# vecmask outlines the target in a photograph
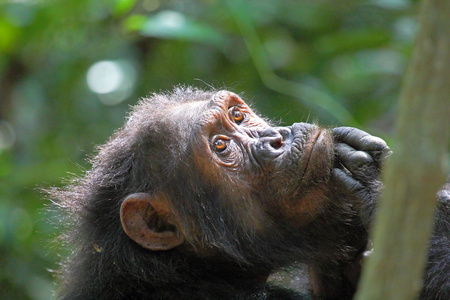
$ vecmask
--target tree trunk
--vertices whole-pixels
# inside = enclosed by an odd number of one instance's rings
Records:
[[[427,0],[422,3],[419,22],[419,30],[412,58],[401,94],[397,130],[397,141],[394,153],[387,162],[383,180],[385,186],[372,233],[374,252],[365,263],[364,269],[356,299],[397,299],[414,299],[421,289],[423,271],[427,256],[426,244],[433,228],[433,218],[436,202],[436,192],[444,182],[450,129],[450,0]]]

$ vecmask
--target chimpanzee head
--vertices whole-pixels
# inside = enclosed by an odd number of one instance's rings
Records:
[[[247,237],[268,236],[268,231],[287,234],[281,229],[298,230],[313,220],[326,205],[329,177],[333,159],[333,147],[329,132],[311,124],[297,123],[288,127],[274,127],[253,112],[239,96],[230,92],[203,93],[193,90],[179,90],[172,96],[157,96],[150,100],[145,100],[135,108],[123,130],[118,135],[135,140],[129,143],[133,148],[134,161],[132,173],[143,181],[141,186],[125,197],[120,210],[122,226],[129,237],[143,247],[152,250],[168,250],[185,243],[198,251],[218,247],[229,246],[248,242]],[[240,250],[230,248],[234,254]],[[174,101],[178,96],[182,101]]]
[[[291,263],[296,259],[314,261],[339,255],[349,235],[345,226],[357,218],[349,205],[343,205],[338,198],[330,175],[334,158],[334,145],[328,131],[311,124],[297,123],[287,127],[275,127],[259,116],[237,95],[228,91],[206,92],[190,88],[179,88],[170,94],[156,94],[135,106],[124,127],[115,133],[92,160],[92,168],[86,175],[64,190],[56,189],[50,192],[74,218],[71,240],[78,247],[65,270],[69,293],[80,296],[88,286],[104,284],[104,294],[114,280],[132,285],[130,278],[135,278],[134,288],[144,288],[138,282],[150,282],[148,286],[163,285],[181,276],[197,278],[212,268],[233,270],[242,268],[253,274],[268,275],[273,269]]]

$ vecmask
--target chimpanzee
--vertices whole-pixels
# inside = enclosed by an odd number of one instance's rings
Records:
[[[305,299],[302,295],[267,283],[268,275],[297,261],[308,264],[312,297],[327,299],[351,299],[359,276],[362,257],[368,242],[367,230],[381,185],[378,179],[381,163],[390,150],[384,141],[355,128],[344,127],[327,130],[311,124],[297,123],[287,127],[275,127],[254,113],[238,95],[227,91],[203,91],[188,87],[180,87],[167,94],[156,94],[135,106],[124,127],[115,133],[92,160],[92,169],[65,189],[52,189],[50,194],[71,218],[65,238],[74,249],[73,255],[63,264],[60,299]]]
[[[424,299],[443,300],[450,299],[450,176],[449,176],[445,185],[438,193],[438,202],[436,212],[434,231],[432,237],[429,242],[429,247],[428,260],[424,277],[424,286],[419,298]]]

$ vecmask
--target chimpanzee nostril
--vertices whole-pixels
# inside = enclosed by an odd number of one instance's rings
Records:
[[[291,135],[292,134],[291,127],[292,126],[287,126],[289,127],[281,127],[277,128],[283,139],[284,140],[288,139]]]
[[[283,143],[281,139],[282,138],[276,138],[271,141],[270,142],[270,146],[276,150],[282,147]]]
[[[290,141],[292,133],[290,127],[267,127],[257,133],[259,133],[260,143],[273,150],[277,150],[281,148],[285,143]]]

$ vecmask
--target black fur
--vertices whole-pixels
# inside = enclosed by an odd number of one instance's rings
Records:
[[[301,174],[297,166],[288,161],[283,165],[286,171],[260,174],[250,167],[235,174],[224,173],[218,183],[198,168],[194,158],[199,136],[194,134],[201,112],[194,107],[184,107],[175,119],[171,112],[187,102],[209,103],[217,91],[206,92],[191,88],[179,88],[169,94],[156,94],[135,106],[124,127],[115,133],[92,160],[92,169],[65,189],[51,189],[49,195],[70,218],[64,237],[73,254],[63,263],[59,299],[304,299],[303,295],[267,284],[266,279],[269,274],[297,261],[310,265],[315,296],[327,298],[352,299],[361,266],[361,253],[366,249],[367,237],[364,216],[370,215],[380,186],[377,180],[381,158],[369,152],[374,161],[353,168],[354,161],[344,167],[339,153],[320,169]],[[122,228],[119,216],[120,206],[127,195],[139,192],[151,193],[164,192],[174,209],[179,215],[186,240],[182,246],[166,251],[151,251],[140,246],[127,236]],[[291,198],[306,198],[311,202],[310,211],[298,216],[298,223],[285,217],[288,212],[283,205],[290,205]],[[448,243],[448,222],[443,222],[435,238],[439,244]],[[300,145],[306,146],[311,126],[304,124],[298,126]],[[433,285],[442,286],[439,276],[430,275],[430,291],[424,290],[426,296],[437,292]],[[448,262],[448,251],[441,252],[431,252],[432,260],[442,261],[442,254]],[[443,270],[440,262],[430,265],[429,275]],[[448,197],[442,211],[444,220],[448,215]],[[345,137],[339,142],[340,133],[336,133],[335,144],[345,143]],[[256,178],[251,182],[246,181],[246,171]],[[331,142],[325,152],[316,155],[326,157],[326,151],[333,151]],[[265,210],[277,201],[282,201],[274,208]],[[314,217],[309,220],[300,220],[309,214]],[[250,161],[244,161],[240,165],[251,165]],[[291,182],[302,181],[291,188]],[[337,176],[333,169],[342,171]],[[448,295],[448,290],[443,290],[442,295]],[[321,165],[317,158],[313,163]],[[261,229],[254,228],[256,223]]]
[[[450,299],[450,177],[449,181],[438,194],[438,204],[436,212],[436,221],[433,235],[429,243],[429,256],[424,278],[424,287],[420,296],[420,299]]]

